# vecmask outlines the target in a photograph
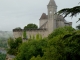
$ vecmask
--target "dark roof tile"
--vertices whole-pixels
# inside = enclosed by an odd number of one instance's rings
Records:
[[[46,14],[44,12],[41,16],[40,20],[43,19],[47,19],[48,18]]]

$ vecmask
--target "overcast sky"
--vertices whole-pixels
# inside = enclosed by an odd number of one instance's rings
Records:
[[[41,15],[43,12],[47,14],[47,4],[48,4],[50,0],[0,0],[0,30],[7,31],[13,31],[11,30],[17,27],[21,27],[22,28],[26,25],[30,23],[34,23],[38,25],[39,25],[39,19],[41,16]],[[80,4],[78,4],[80,1],[80,0],[55,0],[56,4],[58,7],[57,11],[58,11],[63,8],[68,8],[73,7],[79,5],[80,5]],[[74,27],[80,23],[80,22],[76,23],[76,21],[77,21],[80,15],[78,15],[78,17],[74,17],[74,18],[67,17],[66,20],[71,22],[72,20],[73,24],[73,28]]]

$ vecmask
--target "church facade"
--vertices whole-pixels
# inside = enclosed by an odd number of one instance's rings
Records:
[[[47,16],[46,13],[42,13],[42,14],[39,20],[39,26],[41,26],[37,29],[28,29],[26,30],[27,38],[34,37],[32,36],[36,37],[37,34],[41,35],[43,39],[45,37],[46,37],[51,33],[55,30],[54,29],[61,27],[68,26],[72,26],[72,22],[67,22],[63,17],[63,16],[55,14],[57,11],[57,6],[54,0],[50,0],[48,6],[47,4],[48,14]],[[21,29],[13,29],[13,32],[14,38],[22,37],[23,39],[23,31],[25,30]]]

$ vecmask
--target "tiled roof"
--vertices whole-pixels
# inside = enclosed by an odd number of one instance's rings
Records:
[[[56,15],[57,17],[57,19],[55,20],[60,21],[64,21],[65,20],[63,16],[61,15]]]
[[[47,19],[48,18],[46,14],[44,13],[43,13],[40,18],[40,20],[43,19]]]

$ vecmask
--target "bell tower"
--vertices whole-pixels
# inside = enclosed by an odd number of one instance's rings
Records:
[[[57,12],[57,6],[54,0],[50,0],[48,6],[47,4],[48,12],[48,19],[53,19],[54,14]]]
[[[50,34],[56,27],[56,21],[55,18],[56,20],[55,14],[57,11],[57,6],[54,0],[50,0],[48,6],[47,4],[48,14],[48,33]]]

